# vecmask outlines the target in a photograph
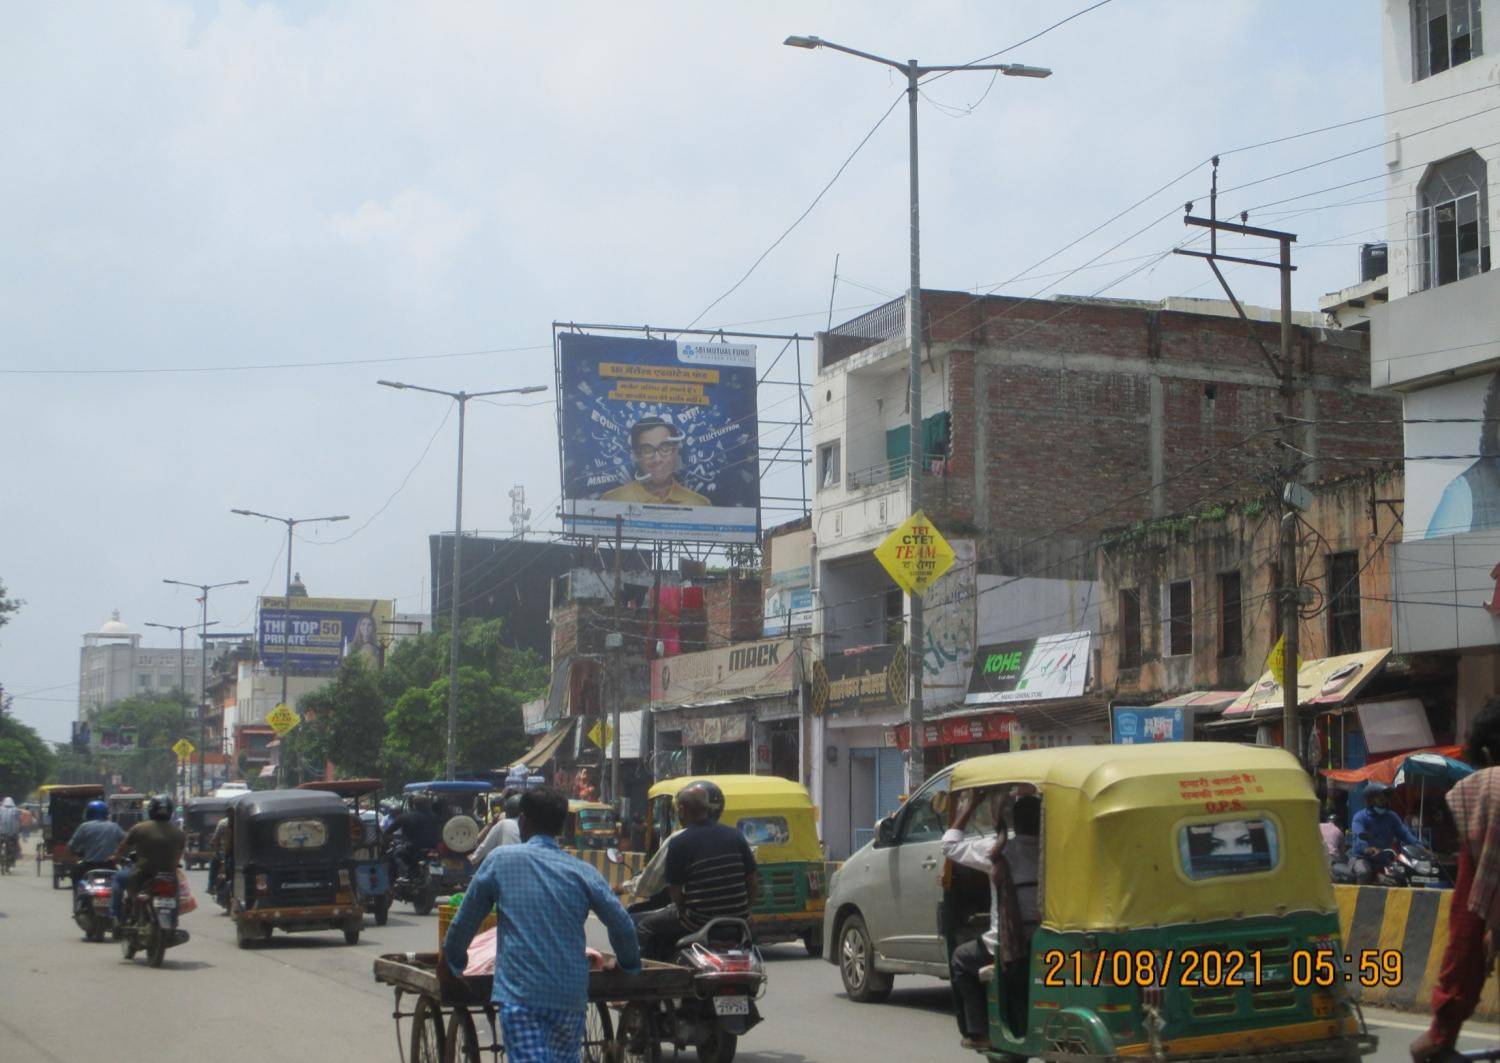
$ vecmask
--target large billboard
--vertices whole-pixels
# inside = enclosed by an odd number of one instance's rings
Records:
[[[559,392],[563,477],[563,523],[567,533],[588,536],[612,536],[619,518],[625,538],[709,542],[755,542],[759,523],[759,459],[754,345],[687,342],[567,332],[559,334],[560,386]]]
[[[291,598],[289,611],[282,597],[261,597],[259,616],[259,657],[264,666],[280,669],[284,660],[289,671],[327,673],[336,672],[345,656],[358,653],[367,655],[373,664],[381,659],[382,640],[390,638],[389,623],[393,616],[393,602],[386,600],[319,598]],[[290,628],[290,639],[283,637]]]
[[[979,646],[974,653],[966,704],[979,705],[1051,700],[1078,697],[1083,693],[1089,666],[1091,634],[1085,631]]]
[[[1405,453],[1407,458],[1402,538],[1406,541],[1490,530],[1500,527],[1500,373],[1494,373],[1410,392],[1406,397]]]

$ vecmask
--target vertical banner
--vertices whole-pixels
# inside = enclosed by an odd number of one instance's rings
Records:
[[[564,530],[578,536],[610,536],[619,517],[625,538],[727,543],[757,541],[759,520],[759,456],[754,345],[687,342],[561,332],[558,338],[560,425],[562,444]]]

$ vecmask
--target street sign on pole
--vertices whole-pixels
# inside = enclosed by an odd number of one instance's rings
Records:
[[[300,719],[294,711],[284,703],[280,703],[267,715],[266,722],[276,733],[279,737],[283,737],[299,724]]]
[[[874,551],[876,558],[900,587],[910,595],[920,597],[929,585],[942,576],[952,565],[956,556],[954,550],[927,518],[924,512],[919,510],[904,521]]]
[[[171,748],[179,761],[184,761],[191,757],[197,748],[186,738],[180,738]]]

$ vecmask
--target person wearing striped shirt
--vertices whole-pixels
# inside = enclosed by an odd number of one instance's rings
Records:
[[[666,880],[673,904],[639,917],[637,923],[643,955],[651,959],[669,960],[679,939],[699,930],[714,918],[729,917],[748,920],[750,909],[758,894],[759,885],[754,854],[738,829],[712,821],[707,793],[699,786],[689,786],[679,793],[676,801],[678,816],[685,828],[671,840],[666,863]]]

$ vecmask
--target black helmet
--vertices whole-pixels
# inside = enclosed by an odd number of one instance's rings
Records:
[[[174,809],[173,799],[167,794],[159,794],[151,798],[147,807],[147,816],[153,820],[169,820],[172,816]]]
[[[683,792],[696,789],[702,792],[707,802],[710,822],[719,822],[725,805],[725,799],[722,790],[714,783],[708,780],[697,780],[683,788]]]

